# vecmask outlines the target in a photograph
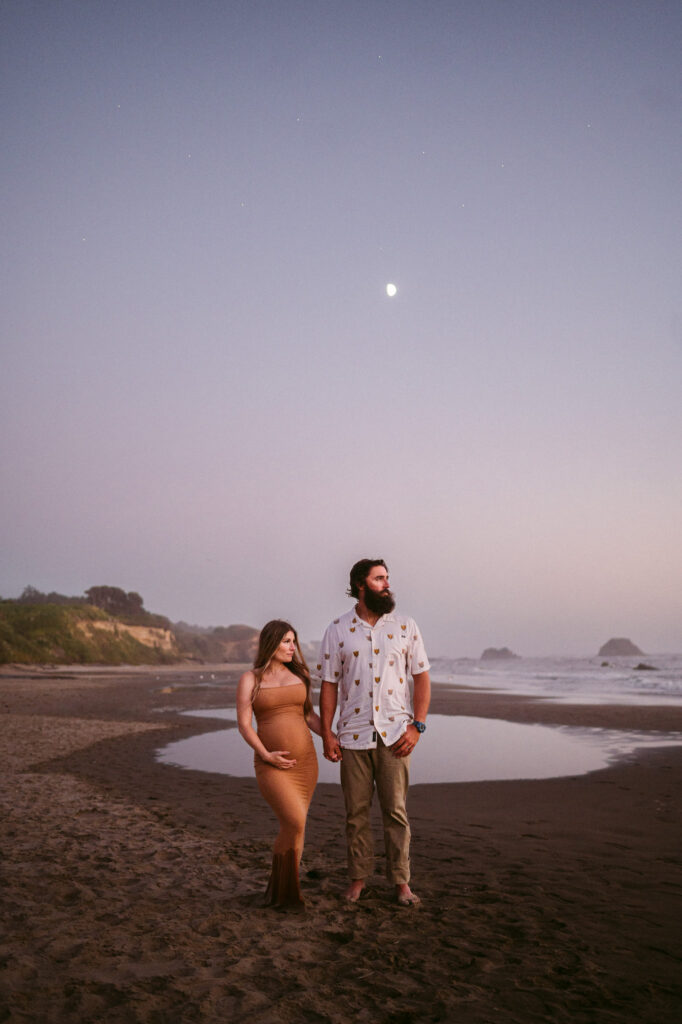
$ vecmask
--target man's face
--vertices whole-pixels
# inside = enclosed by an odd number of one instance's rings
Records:
[[[390,590],[388,571],[384,566],[375,566],[370,571],[363,586],[359,588],[366,607],[375,614],[381,615],[391,612],[395,606],[395,600]]]

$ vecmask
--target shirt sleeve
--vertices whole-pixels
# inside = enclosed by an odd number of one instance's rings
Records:
[[[327,628],[321,644],[317,667],[320,680],[338,684],[341,679],[342,669],[341,654],[334,624]]]
[[[410,629],[408,649],[408,667],[411,674],[415,675],[429,670],[430,666],[421,633],[413,619],[410,625]]]

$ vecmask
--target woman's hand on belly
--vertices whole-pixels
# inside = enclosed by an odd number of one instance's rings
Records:
[[[264,758],[268,764],[278,768],[285,769],[295,767],[297,763],[296,759],[291,759],[289,751],[269,751],[267,758]]]

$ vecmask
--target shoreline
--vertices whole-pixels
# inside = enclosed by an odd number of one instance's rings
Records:
[[[338,1024],[349,1020],[395,1023],[456,1020],[465,1024],[555,1022],[672,1024],[682,1013],[680,898],[682,891],[682,747],[640,751],[606,769],[581,776],[531,781],[421,784],[410,789],[413,882],[424,903],[410,912],[397,907],[381,874],[382,856],[367,899],[349,908],[339,898],[346,881],[342,799],[338,785],[318,785],[310,812],[302,876],[308,911],[302,917],[260,909],[276,826],[253,781],[180,769],[155,762],[154,750],[176,739],[226,727],[220,719],[181,717],[182,710],[230,706],[241,666],[145,667],[0,673],[4,884],[1,896],[8,937],[0,941],[0,1020],[120,1024],[138,1021],[299,1023],[303,1018]],[[432,712],[542,723],[660,731],[682,731],[682,708],[632,705],[572,705],[448,685],[435,686]],[[213,672],[227,678],[204,686],[199,676]]]

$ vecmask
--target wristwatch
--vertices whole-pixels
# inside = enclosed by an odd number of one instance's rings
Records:
[[[413,720],[412,723],[419,733],[422,734],[426,731],[426,725],[424,722]]]

